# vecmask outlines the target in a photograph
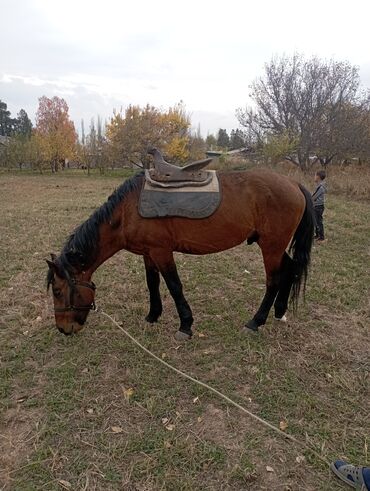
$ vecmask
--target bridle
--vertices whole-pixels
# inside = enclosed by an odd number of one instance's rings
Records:
[[[69,304],[64,307],[54,307],[55,312],[81,311],[85,311],[96,310],[96,306],[93,300],[89,305],[75,306],[73,301],[75,292],[77,291],[77,287],[83,287],[88,288],[95,292],[96,288],[95,283],[91,282],[80,281],[75,278],[68,278],[68,283],[70,291],[69,294]]]

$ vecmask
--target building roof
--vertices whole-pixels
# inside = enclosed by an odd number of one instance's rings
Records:
[[[237,155],[237,154],[250,151],[252,149],[249,147],[245,147],[237,149],[236,149],[225,152],[226,151],[220,151],[210,150],[206,151],[207,158],[208,157],[218,157],[224,155]]]

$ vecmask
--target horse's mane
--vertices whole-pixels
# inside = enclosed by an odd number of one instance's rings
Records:
[[[101,224],[109,222],[112,218],[115,209],[129,193],[139,188],[142,182],[143,172],[139,172],[131,178],[127,180],[111,194],[106,202],[99,208],[84,222],[76,228],[67,240],[57,261],[58,268],[63,274],[63,271],[69,272],[73,269],[82,270],[91,265],[97,256],[99,245],[99,229]],[[53,281],[53,272],[49,269],[47,280],[48,285]]]

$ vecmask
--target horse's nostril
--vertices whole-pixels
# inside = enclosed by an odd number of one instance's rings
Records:
[[[59,332],[64,334],[64,330],[60,327],[58,327]]]

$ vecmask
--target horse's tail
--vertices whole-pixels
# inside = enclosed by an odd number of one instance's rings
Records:
[[[298,185],[305,198],[306,203],[304,212],[301,220],[296,230],[291,243],[289,251],[292,255],[294,266],[294,275],[291,299],[293,305],[293,309],[296,310],[298,302],[298,298],[303,284],[303,291],[305,291],[306,283],[307,279],[314,234],[315,220],[313,203],[310,193],[302,185]]]

